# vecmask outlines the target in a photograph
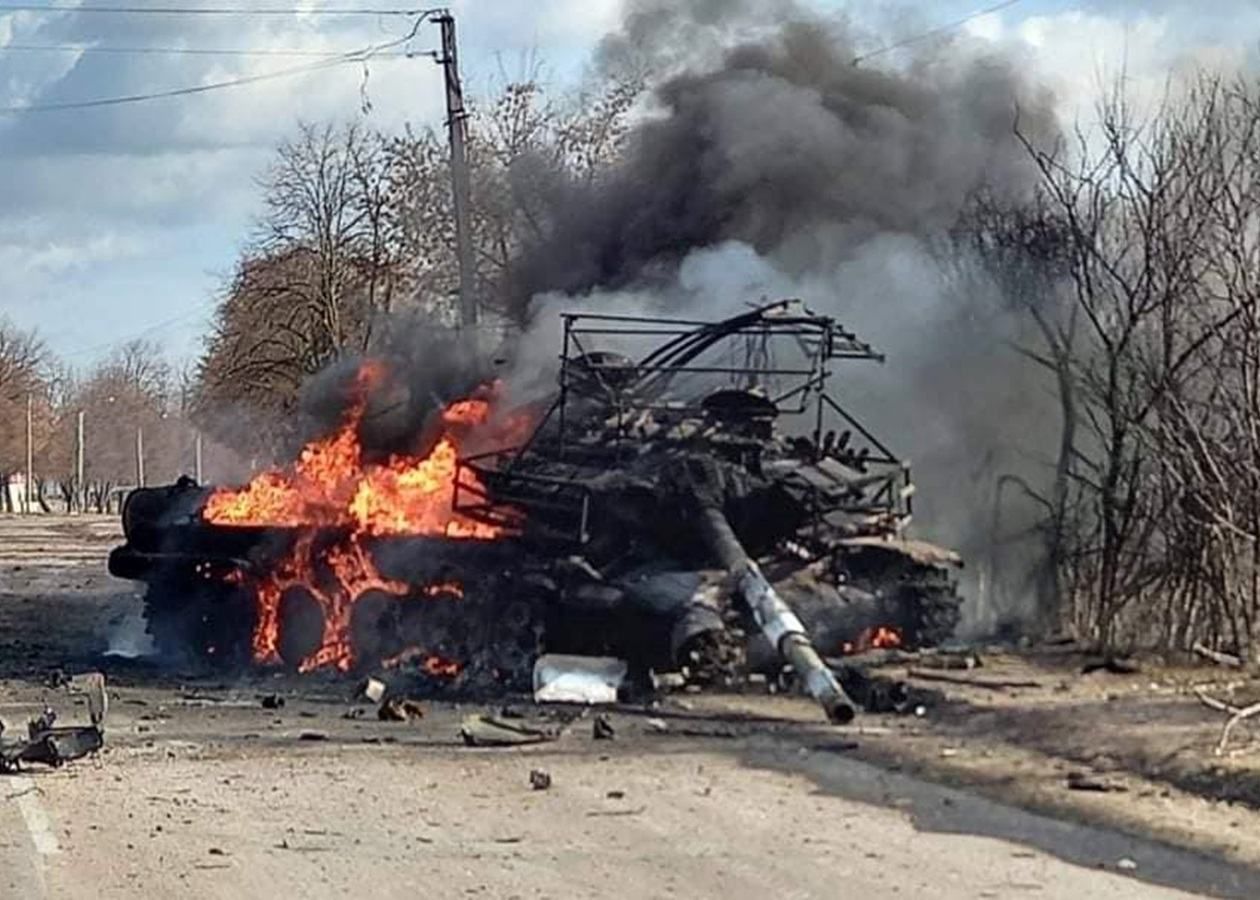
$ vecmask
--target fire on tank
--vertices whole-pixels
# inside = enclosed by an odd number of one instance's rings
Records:
[[[925,647],[948,639],[958,621],[957,554],[909,536],[914,489],[908,468],[829,393],[834,367],[882,358],[831,318],[814,314],[797,301],[779,301],[718,322],[567,313],[557,390],[521,409],[502,409],[493,392],[448,405],[417,440],[424,453],[367,461],[356,438],[374,367],[365,367],[359,395],[339,432],[310,446],[287,470],[265,473],[243,489],[207,489],[190,482],[133,492],[122,511],[126,542],[110,556],[113,574],[147,582],[146,616],[160,650],[220,665],[273,664],[300,670],[405,666],[444,691],[525,687],[535,658],[543,652],[618,655],[638,673],[676,671],[696,683],[728,682],[750,671],[778,671],[787,662],[832,718],[846,719],[845,698],[822,660],[875,646]]]

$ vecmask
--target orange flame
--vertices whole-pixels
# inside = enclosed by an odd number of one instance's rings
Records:
[[[457,677],[463,669],[462,665],[457,661],[445,659],[436,655],[430,655],[425,658],[422,668],[429,674],[435,677],[451,679]]]
[[[890,649],[902,646],[902,640],[900,632],[894,628],[886,626],[879,626],[874,631],[870,639],[870,647],[878,649]]]
[[[846,655],[863,652],[870,649],[894,649],[903,646],[904,642],[900,630],[891,626],[877,626],[863,630],[856,640],[852,642],[844,642],[841,646],[842,653]]]
[[[503,529],[462,517],[453,510],[460,432],[489,422],[491,404],[486,400],[465,400],[454,403],[442,413],[443,433],[425,456],[396,456],[381,464],[364,464],[357,430],[367,402],[362,396],[356,400],[345,422],[335,434],[308,444],[291,470],[272,470],[259,474],[243,489],[219,489],[208,498],[202,517],[213,524],[229,526],[340,526],[371,535],[424,535],[489,540],[502,536]],[[464,474],[466,487],[481,488],[474,475]]]
[[[445,658],[436,654],[429,653],[417,647],[409,647],[400,653],[381,662],[382,669],[393,669],[406,663],[419,661],[419,668],[427,674],[436,678],[455,679],[463,670],[463,665],[457,661]]]
[[[469,540],[492,540],[503,536],[506,529],[467,518],[453,510],[461,442],[474,430],[490,427],[497,384],[481,389],[477,396],[452,403],[439,415],[440,434],[427,454],[394,456],[382,463],[365,463],[358,433],[371,390],[380,384],[386,372],[378,362],[362,365],[354,383],[353,399],[342,426],[330,436],[308,443],[292,466],[263,472],[241,489],[218,489],[209,496],[202,513],[204,520],[219,526],[345,528],[349,536],[332,548],[316,551],[313,530],[300,537],[289,555],[257,584],[257,617],[251,646],[255,660],[264,664],[280,662],[280,603],[287,590],[300,586],[314,598],[323,613],[324,627],[320,648],[301,661],[300,672],[326,667],[347,671],[357,662],[350,637],[351,612],[357,600],[370,590],[401,597],[411,591],[410,585],[382,577],[362,539],[366,537],[396,535],[436,536]],[[431,656],[423,662],[426,672],[452,678],[463,668],[457,663]],[[428,597],[463,597],[462,587],[457,582],[426,586],[421,592]],[[522,429],[520,416],[509,416],[505,427],[514,433]],[[470,472],[462,485],[480,491],[481,486]]]

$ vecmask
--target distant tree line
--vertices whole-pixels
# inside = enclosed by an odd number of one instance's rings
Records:
[[[0,487],[25,480],[28,448],[27,418],[30,407],[30,449],[34,475],[32,498],[37,509],[69,509],[103,512],[117,507],[118,489],[135,485],[138,479],[137,453],[141,453],[147,483],[168,482],[195,469],[196,429],[189,417],[194,384],[189,374],[176,372],[165,359],[159,344],[133,340],[79,374],[56,360],[36,334],[0,320]],[[14,505],[10,490],[0,491],[0,511],[22,507],[26,493],[23,486]],[[211,461],[226,458],[223,449],[206,440],[202,457]],[[83,481],[79,481],[80,416],[82,421]]]

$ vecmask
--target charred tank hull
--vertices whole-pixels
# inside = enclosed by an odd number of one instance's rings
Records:
[[[109,558],[113,575],[145,582],[148,626],[163,653],[234,667],[262,660],[298,668],[312,663],[314,648],[328,649],[330,614],[349,616],[350,651],[336,658],[367,669],[387,664],[418,646],[439,660],[453,660],[466,683],[525,686],[533,659],[543,651],[625,657],[637,671],[678,669],[697,682],[722,679],[749,667],[773,672],[864,649],[876,633],[913,648],[948,640],[958,622],[957,554],[907,536],[914,490],[909,469],[825,392],[831,366],[840,359],[875,359],[879,356],[830,319],[783,301],[716,323],[567,315],[559,391],[524,443],[460,459],[453,480],[453,513],[506,537],[493,541],[405,535],[371,537],[328,526],[273,527],[213,524],[203,515],[211,491],[188,481],[132,493],[121,512],[126,540]],[[337,551],[360,546],[373,559],[373,578],[390,588],[360,590],[347,605],[320,594]],[[584,349],[591,336],[651,343],[640,356]],[[261,599],[299,549],[311,570]],[[774,340],[786,341],[788,360],[775,356]]]

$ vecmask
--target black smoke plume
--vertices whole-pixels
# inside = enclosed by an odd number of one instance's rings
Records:
[[[616,165],[591,182],[563,183],[551,190],[547,236],[524,248],[515,272],[517,314],[531,323],[517,360],[522,380],[537,379],[539,366],[556,357],[557,310],[589,307],[693,316],[731,315],[764,296],[799,296],[850,326],[889,356],[883,369],[839,372],[843,394],[898,451],[916,462],[918,533],[961,550],[984,582],[972,583],[974,628],[1031,615],[1028,573],[1037,563],[1035,508],[1016,505],[996,516],[1002,476],[1015,473],[1028,484],[1045,481],[1044,451],[1056,444],[1056,408],[1043,374],[1014,348],[1028,337],[1023,306],[1000,294],[951,237],[978,190],[998,203],[1018,203],[1032,192],[1036,177],[1017,132],[1036,144],[1058,136],[1051,95],[1026,79],[1013,61],[978,42],[950,39],[854,63],[878,39],[862,35],[843,19],[825,19],[789,3],[640,0],[631,4],[621,30],[602,41],[596,60],[602,74],[644,75],[651,87]],[[997,521],[1026,537],[1015,551],[998,551]],[[992,583],[1001,576],[1010,586],[1004,609],[994,610]]]
[[[623,32],[604,39],[598,58],[611,73],[630,68],[658,78],[642,120],[629,137],[624,158],[604,179],[568,186],[553,197],[553,222],[547,239],[527,248],[517,270],[521,303],[545,292],[576,293],[668,281],[691,251],[733,240],[746,243],[793,275],[830,268],[876,237],[894,234],[926,238],[951,227],[974,191],[983,184],[1000,197],[1020,194],[1032,179],[1028,159],[1012,132],[1017,109],[1023,130],[1037,140],[1055,133],[1048,95],[1026,84],[1010,62],[995,56],[940,50],[897,68],[854,63],[858,50],[852,31],[842,22],[828,22],[781,3],[759,12],[738,3],[649,1],[633,4]]]

